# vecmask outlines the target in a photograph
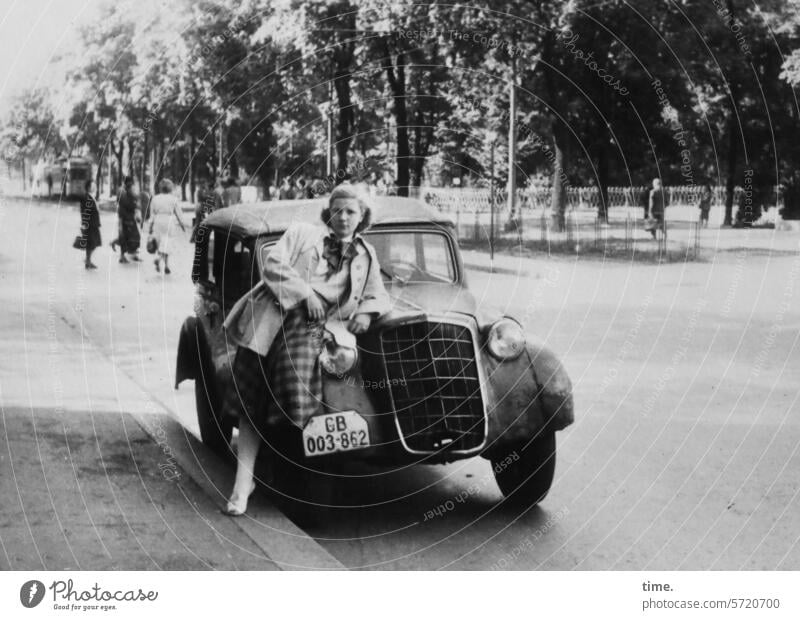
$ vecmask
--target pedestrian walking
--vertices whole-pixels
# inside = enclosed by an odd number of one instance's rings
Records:
[[[129,175],[124,178],[123,188],[118,199],[118,237],[111,242],[112,250],[116,251],[116,246],[120,247],[119,263],[127,263],[126,253],[130,255],[132,260],[139,261],[138,250],[141,242],[140,227],[142,220],[139,210],[139,198],[133,189],[133,180]]]
[[[173,194],[174,186],[170,179],[163,179],[158,186],[158,194],[152,198],[150,205],[150,219],[147,224],[150,238],[155,242],[157,255],[154,261],[156,271],[160,273],[160,264],[163,260],[165,274],[171,274],[168,261],[171,248],[171,239],[175,232],[175,227],[178,226],[186,233],[186,228],[180,213],[178,198]]]
[[[85,193],[81,203],[80,212],[81,222],[80,226],[81,232],[80,239],[75,240],[80,243],[75,246],[85,250],[85,267],[87,270],[96,269],[97,267],[91,260],[92,254],[96,248],[102,244],[100,229],[101,225],[98,207],[92,192],[93,188],[93,181],[88,179],[85,183]]]
[[[659,177],[652,180],[652,188],[649,194],[649,198],[648,207],[650,220],[647,225],[647,229],[652,235],[655,240],[657,237],[657,230],[661,230],[665,235],[665,210],[668,204],[668,199]]]
[[[709,185],[705,184],[702,188],[700,196],[698,200],[698,207],[700,211],[699,222],[701,227],[707,228],[708,226],[709,214],[713,195]]]

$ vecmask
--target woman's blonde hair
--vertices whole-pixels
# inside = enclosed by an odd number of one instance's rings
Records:
[[[361,221],[357,227],[354,233],[360,233],[368,228],[371,223],[371,210],[364,199],[363,194],[355,187],[348,183],[342,183],[334,188],[329,198],[327,207],[322,210],[321,215],[322,221],[329,227],[332,214],[331,211],[334,201],[338,199],[353,199],[357,200],[363,216]]]

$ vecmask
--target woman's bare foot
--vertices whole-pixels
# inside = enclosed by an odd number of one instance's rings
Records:
[[[242,516],[246,511],[249,498],[254,492],[256,487],[255,482],[251,482],[251,487],[249,492],[246,496],[242,497],[244,494],[237,492],[237,488],[234,488],[231,497],[227,503],[226,507],[221,511],[228,516]]]

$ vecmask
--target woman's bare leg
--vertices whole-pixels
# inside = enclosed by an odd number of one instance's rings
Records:
[[[246,417],[241,416],[239,426],[237,457],[237,468],[234,486],[228,505],[228,510],[234,509],[238,512],[244,513],[246,511],[248,498],[253,488],[254,469],[262,438]]]

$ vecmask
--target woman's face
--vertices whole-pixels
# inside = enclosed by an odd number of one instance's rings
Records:
[[[330,210],[330,215],[329,226],[340,240],[352,236],[355,232],[357,227],[363,219],[363,215],[358,200],[354,198],[338,198],[333,201]]]

